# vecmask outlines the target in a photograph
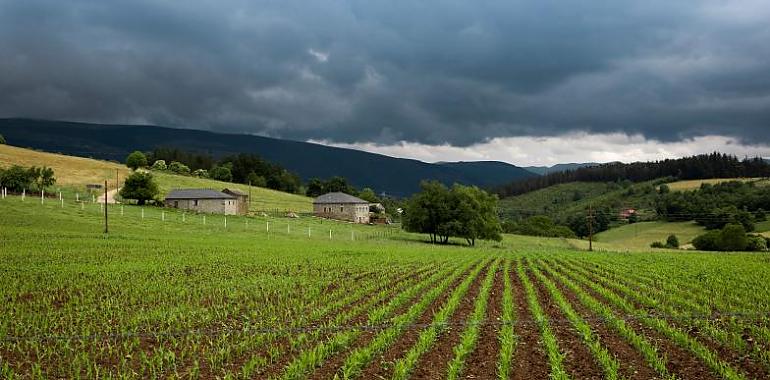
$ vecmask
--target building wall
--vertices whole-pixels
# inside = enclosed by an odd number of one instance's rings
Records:
[[[191,200],[185,199],[183,200],[166,200],[166,206],[168,207],[188,210],[196,212],[221,214],[230,215],[237,215],[237,203],[236,199],[209,199]]]
[[[345,220],[365,224],[369,224],[369,208],[368,204],[314,204],[314,214],[318,216],[334,219]]]
[[[237,203],[236,212],[240,215],[247,215],[249,210],[248,209],[248,195],[237,194],[230,191],[223,191],[224,193],[229,194],[236,197]]]

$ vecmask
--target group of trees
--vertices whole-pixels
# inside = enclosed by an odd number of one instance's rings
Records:
[[[335,176],[325,180],[317,178],[313,178],[308,181],[306,188],[306,195],[310,197],[315,197],[332,192],[341,192],[355,196],[373,203],[381,203],[382,201],[371,188],[366,188],[359,190],[353,185],[349,183],[347,179],[339,176]]]
[[[727,224],[720,230],[712,230],[695,238],[692,243],[695,248],[699,250],[714,251],[767,251],[770,244],[770,239],[759,235],[755,235],[747,234],[745,228],[740,224]]]
[[[19,193],[23,191],[38,191],[43,190],[55,184],[56,180],[53,169],[46,167],[34,167],[27,168],[15,165],[7,169],[0,169],[0,186],[8,189],[8,191]]]
[[[498,241],[502,240],[500,224],[496,212],[498,198],[474,186],[465,186],[457,184],[450,188],[437,181],[426,181],[421,184],[421,191],[410,198],[405,207],[402,223],[404,229],[409,232],[424,233],[428,234],[432,243],[447,244],[451,236],[465,239],[469,246],[474,246],[477,239]]]
[[[126,165],[135,170],[141,167],[149,167],[153,170],[160,171],[167,171],[182,175],[192,175],[198,177],[253,185],[291,193],[302,193],[302,182],[298,176],[276,164],[269,162],[254,154],[240,154],[226,157],[216,160],[209,155],[187,152],[173,148],[158,148],[147,154],[137,151],[130,154],[126,160]]]
[[[682,158],[651,162],[639,162],[627,164],[617,162],[553,173],[543,176],[517,181],[501,187],[496,192],[502,197],[513,196],[559,184],[573,182],[603,182],[625,180],[640,182],[666,177],[673,177],[681,180],[694,179],[748,177],[770,177],[770,165],[760,157],[740,160],[736,156],[718,153],[713,153]]]
[[[751,182],[732,181],[715,184],[702,184],[699,189],[681,192],[671,192],[660,194],[656,202],[656,211],[663,219],[671,221],[686,221],[693,220],[708,229],[720,229],[729,224],[740,224],[747,231],[753,231],[755,222],[766,220],[766,210],[770,210],[770,194],[766,187],[758,186]]]

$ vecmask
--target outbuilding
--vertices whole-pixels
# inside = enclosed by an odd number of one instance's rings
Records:
[[[169,192],[165,199],[165,205],[168,207],[206,213],[214,213],[228,215],[237,215],[237,198],[230,194],[210,189],[176,189]]]
[[[237,207],[236,210],[237,214],[241,215],[245,215],[248,213],[249,205],[249,195],[237,189],[231,189],[227,188],[222,191],[223,193],[231,195],[235,197],[237,201],[236,203]]]
[[[344,220],[364,224],[369,224],[369,202],[348,194],[340,192],[333,192],[319,196],[313,201],[314,213],[317,216],[333,219]]]

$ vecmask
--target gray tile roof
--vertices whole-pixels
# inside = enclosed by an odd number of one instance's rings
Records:
[[[339,192],[333,192],[322,195],[318,197],[314,200],[314,204],[369,204],[369,202],[345,193]]]
[[[248,194],[240,190],[236,189],[227,188],[222,191],[222,192],[227,193],[234,195],[242,195],[240,196],[248,195]]]
[[[165,199],[236,199],[232,195],[210,189],[176,189],[169,192]]]

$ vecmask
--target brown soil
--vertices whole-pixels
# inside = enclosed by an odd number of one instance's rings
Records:
[[[547,356],[545,352],[541,336],[531,311],[528,306],[524,287],[514,269],[510,273],[512,282],[514,299],[516,310],[516,322],[514,331],[517,335],[516,350],[514,354],[512,369],[512,379],[516,380],[545,379],[549,378],[550,373]]]
[[[274,343],[268,343],[272,347],[279,346],[281,354],[276,362],[269,363],[267,367],[257,371],[258,374],[268,376],[278,376],[289,363],[296,357],[297,353],[292,351],[289,345],[291,337],[286,336]],[[372,292],[345,306],[341,309],[324,316],[318,325],[321,325],[337,315],[348,312],[353,308],[369,300],[383,289],[387,287],[393,288],[404,282],[414,278],[419,278],[425,275],[424,273],[412,273],[405,276],[399,276],[391,284],[384,284]],[[364,310],[344,324],[350,326],[362,325],[366,323],[368,310]],[[330,339],[336,332],[331,330],[320,335],[311,345],[311,347],[320,342]],[[388,296],[373,306],[374,307],[388,301]],[[267,357],[267,345],[263,356]]]
[[[575,329],[561,310],[542,283],[535,278],[533,274],[528,272],[530,280],[534,284],[539,302],[549,320],[549,324],[559,344],[559,349],[564,355],[564,366],[566,371],[575,379],[603,379],[603,371],[591,352],[585,345]]]
[[[716,379],[716,377],[704,363],[687,351],[681,348],[665,336],[656,330],[645,325],[639,320],[632,318],[627,318],[626,322],[628,326],[633,328],[636,333],[644,337],[658,347],[659,352],[665,355],[668,360],[668,370],[683,379]],[[624,312],[613,305],[601,295],[586,287],[582,287],[587,293],[601,302],[607,305],[619,316],[623,316]],[[567,273],[560,272],[569,278],[571,278]]]
[[[380,379],[389,378],[393,370],[393,364],[407,352],[413,346],[422,330],[418,328],[407,328],[401,337],[389,347],[387,351],[374,360],[364,370],[359,378],[364,379]],[[425,325],[431,323],[434,313],[439,310],[449,297],[454,290],[462,281],[467,276],[468,272],[456,279],[450,287],[440,296],[431,305],[414,323],[417,325]]]
[[[462,334],[469,326],[462,324],[468,321],[474,309],[475,302],[479,295],[483,281],[486,276],[487,272],[490,268],[488,266],[483,272],[479,274],[462,300],[453,314],[449,319],[450,325],[438,338],[432,349],[425,353],[418,361],[413,372],[412,377],[418,379],[442,379],[446,377],[449,362],[455,357],[454,348],[459,342]]]
[[[496,378],[497,365],[500,349],[500,342],[498,337],[501,326],[499,324],[502,312],[502,299],[504,287],[503,278],[503,267],[499,267],[496,273],[493,285],[490,291],[486,318],[484,322],[489,324],[482,325],[476,348],[468,357],[465,364],[464,373],[464,377],[468,378],[483,379],[491,379]]]
[[[647,364],[643,356],[637,350],[611,329],[611,327],[601,322],[599,315],[592,312],[579,301],[575,293],[570,290],[547,272],[543,271],[544,275],[553,281],[577,313],[582,316],[610,353],[616,357],[620,364],[620,375],[624,378],[634,380],[658,379],[659,375]]]
[[[380,332],[377,330],[367,330],[363,332],[350,347],[349,349],[336,355],[325,362],[321,367],[317,368],[309,378],[312,379],[331,379],[337,373],[344,363],[347,358],[349,353],[354,350],[368,345],[376,336]],[[405,313],[408,309],[419,301],[421,294],[417,294],[414,298],[400,306],[396,309],[392,315],[396,316]]]
[[[670,318],[664,318],[673,327],[685,332],[691,337],[697,340],[705,346],[717,354],[719,358],[730,364],[734,367],[742,370],[746,373],[748,378],[765,379],[770,379],[770,372],[766,366],[747,355],[743,355],[724,344],[715,341],[710,337],[704,334],[701,334],[697,326],[687,325],[685,320]],[[627,297],[628,302],[638,309],[645,310],[649,308]],[[637,290],[641,291],[641,289],[636,288],[631,284],[623,283],[633,290]],[[595,276],[595,271],[587,270],[591,273]]]

